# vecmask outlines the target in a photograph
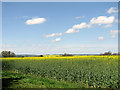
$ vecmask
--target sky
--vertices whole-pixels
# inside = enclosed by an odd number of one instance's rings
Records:
[[[2,7],[2,50],[9,50],[14,52],[17,54],[61,54],[65,53],[78,54],[94,54],[103,53],[107,51],[116,52],[118,52],[118,20],[118,3],[116,2],[100,2],[73,2],[55,2],[23,2],[3,2]]]

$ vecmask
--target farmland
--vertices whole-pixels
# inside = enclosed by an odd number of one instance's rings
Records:
[[[23,78],[19,80],[18,80],[16,86],[14,82],[12,83],[14,84],[8,87],[15,88],[13,87],[20,88],[84,88],[118,88],[118,56],[72,56],[64,57],[54,56],[48,57],[50,56],[46,56],[44,57],[32,57],[14,58],[16,57],[10,58],[2,58],[2,59],[3,79],[5,80],[9,78]]]

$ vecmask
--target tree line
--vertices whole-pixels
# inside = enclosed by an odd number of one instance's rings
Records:
[[[2,51],[0,55],[0,57],[25,57],[22,55],[17,55],[13,52],[9,51]],[[109,51],[107,52],[106,52],[102,54],[97,54],[100,55],[120,55],[120,53],[113,53]],[[60,55],[63,56],[73,56],[75,55],[69,54],[63,53],[65,54]],[[33,55],[36,57],[43,57],[43,55]],[[29,55],[29,57],[30,57],[30,56]]]
[[[111,51],[107,51],[109,52],[106,52],[102,54],[99,55],[120,55],[119,53],[112,53]]]
[[[43,55],[16,55],[14,52],[10,51],[3,51],[0,53],[0,57],[32,57],[30,56],[35,57],[43,57]]]

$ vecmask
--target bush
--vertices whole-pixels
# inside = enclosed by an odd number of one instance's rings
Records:
[[[71,54],[66,54],[66,53],[61,56],[74,56]]]

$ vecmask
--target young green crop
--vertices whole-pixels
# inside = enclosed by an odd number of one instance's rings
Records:
[[[7,70],[14,71],[19,73],[20,72],[27,74],[35,75],[38,76],[45,77],[59,81],[64,81],[78,83],[78,84],[82,82],[83,83],[88,84],[88,86],[98,88],[96,87],[107,88],[118,88],[118,56],[80,56],[76,56],[72,57],[49,57],[33,58],[35,57],[29,58],[18,58],[16,61],[16,58],[9,59],[3,59],[2,67],[3,70]]]

